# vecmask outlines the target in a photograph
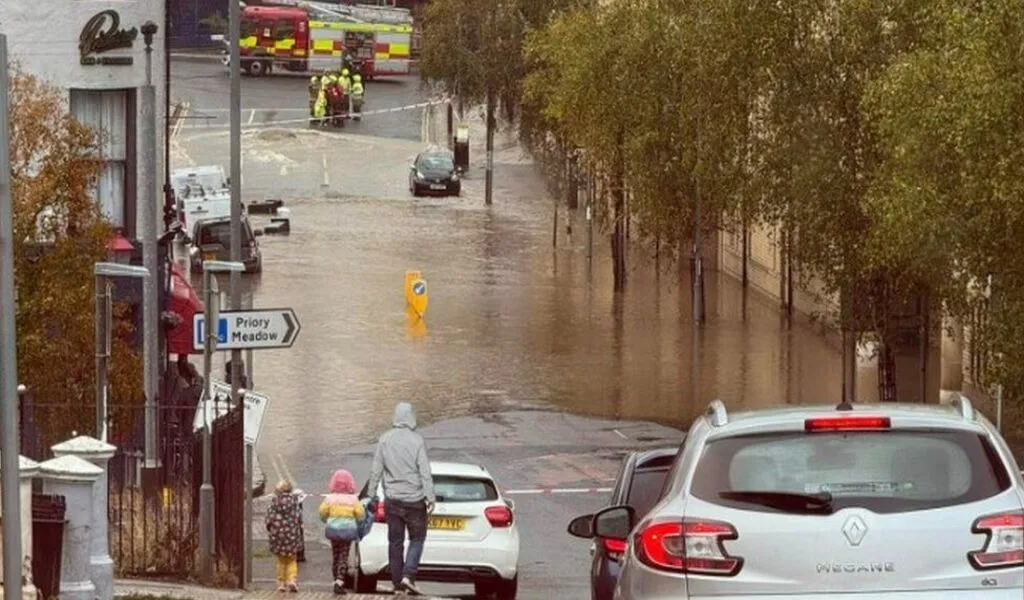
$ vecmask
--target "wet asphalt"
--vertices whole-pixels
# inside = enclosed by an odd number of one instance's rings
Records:
[[[257,449],[270,478],[289,477],[309,493],[322,492],[333,469],[344,467],[364,479],[372,440],[389,426],[394,403],[406,399],[416,406],[432,458],[480,463],[493,472],[504,490],[609,487],[624,452],[637,448],[676,444],[689,421],[717,396],[733,409],[786,402],[831,402],[839,393],[841,367],[837,349],[807,326],[783,322],[776,308],[725,277],[710,276],[707,291],[708,322],[700,337],[700,399],[693,399],[690,385],[692,348],[688,282],[672,268],[654,269],[650,257],[638,252],[630,259],[630,285],[622,296],[613,295],[607,237],[595,231],[593,260],[586,259],[586,223],[581,214],[559,215],[558,248],[552,248],[553,204],[533,166],[506,132],[498,133],[495,156],[495,204],[483,206],[483,133],[478,115],[470,114],[472,163],[461,198],[412,199],[407,190],[408,164],[426,144],[443,139],[441,111],[408,110],[368,118],[337,131],[312,130],[301,123],[256,127],[306,110],[305,79],[281,76],[243,80],[243,122],[252,124],[243,137],[243,198],[281,198],[291,210],[292,235],[263,237],[264,273],[245,280],[245,299],[257,307],[292,307],[304,327],[293,349],[257,352],[253,386],[271,398],[271,407]],[[516,499],[522,542],[520,598],[588,598],[589,544],[562,533],[571,517],[600,508],[608,493],[523,494]],[[227,75],[214,64],[175,63],[172,97],[189,101],[189,115],[214,118],[188,119],[174,140],[174,166],[218,163],[228,167]],[[367,86],[367,110],[414,105],[431,97],[412,79]],[[428,283],[430,300],[425,322],[409,324],[404,310],[403,277],[409,269],[420,270]],[[310,580],[327,584],[329,573],[309,573]],[[310,506],[311,537],[318,538]],[[443,586],[436,593],[465,593]]]

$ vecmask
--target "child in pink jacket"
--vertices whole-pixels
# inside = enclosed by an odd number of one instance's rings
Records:
[[[324,498],[319,508],[320,519],[326,524],[325,535],[331,543],[333,559],[334,593],[345,594],[344,581],[347,568],[351,542],[359,540],[359,524],[365,513],[364,507],[356,495],[354,477],[346,470],[342,469],[335,472],[331,479],[329,486],[330,494]]]

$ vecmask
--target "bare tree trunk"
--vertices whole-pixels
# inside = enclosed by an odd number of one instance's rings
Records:
[[[625,228],[625,198],[623,164],[621,149],[622,134],[619,135],[619,151],[616,153],[612,186],[613,214],[612,248],[614,277],[614,291],[619,292],[624,290],[626,285]]]
[[[921,321],[920,340],[920,402],[925,403],[929,402],[928,393],[928,364],[930,345],[930,336],[931,330],[929,298],[927,292],[923,292],[919,297],[919,313]]]
[[[486,109],[486,162],[485,185],[485,204],[489,206],[493,204],[493,155],[495,127],[495,99],[493,91],[489,90],[487,94]]]
[[[840,298],[840,312],[842,336],[842,398],[844,403],[852,403],[856,401],[856,368],[857,358],[856,354],[857,344],[857,338],[854,324],[851,294],[848,290],[842,290]]]
[[[786,292],[786,308],[787,316],[791,318],[793,316],[794,298],[794,281],[793,239],[793,235],[792,231],[788,231],[786,237],[786,244],[785,248],[786,256],[786,277],[785,275],[787,289]]]
[[[741,239],[742,247],[742,286],[745,291],[749,284],[749,273],[748,269],[749,257],[748,243],[749,235],[749,231],[748,222],[745,209],[742,219]]]
[[[570,152],[568,159],[568,174],[567,197],[568,210],[576,210],[579,208],[578,199],[578,194],[577,161],[574,153]]]

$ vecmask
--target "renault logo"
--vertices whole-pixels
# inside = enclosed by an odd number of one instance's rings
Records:
[[[860,545],[867,533],[868,529],[862,518],[855,515],[848,519],[842,528],[843,534],[850,544],[855,547]]]

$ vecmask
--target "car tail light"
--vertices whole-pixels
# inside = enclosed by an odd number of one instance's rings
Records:
[[[974,569],[983,570],[1024,566],[1024,511],[1014,511],[982,517],[976,520],[972,527],[972,532],[987,535],[986,543],[980,550],[969,552],[968,557]]]
[[[499,528],[510,527],[514,519],[512,511],[506,506],[493,506],[485,509],[484,513],[486,518],[493,527]]]
[[[891,426],[891,421],[889,417],[867,416],[869,417],[854,416],[856,417],[830,417],[805,419],[805,432],[827,432],[857,430],[888,430]]]
[[[732,576],[740,572],[744,559],[728,555],[722,545],[722,540],[733,540],[738,538],[735,528],[728,523],[699,519],[686,519],[681,521],[655,521],[642,526],[635,536],[634,544],[640,561],[652,568],[704,575]]]
[[[385,500],[380,500],[377,504],[374,517],[375,522],[380,523],[386,523]]]
[[[611,560],[620,560],[627,549],[628,543],[624,540],[606,538],[601,538],[601,542],[605,552]]]

